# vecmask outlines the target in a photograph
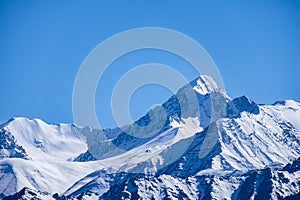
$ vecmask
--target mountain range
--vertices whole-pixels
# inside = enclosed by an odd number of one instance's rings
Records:
[[[210,76],[202,75],[182,88],[159,107],[155,107],[134,123],[121,127],[101,130],[88,126],[81,126],[74,124],[48,124],[39,119],[13,118],[0,125],[0,198],[5,199],[242,199],[300,199],[300,104],[292,100],[278,101],[271,105],[259,104],[245,96],[232,99],[226,93]]]

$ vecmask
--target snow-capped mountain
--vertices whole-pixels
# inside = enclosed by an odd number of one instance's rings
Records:
[[[290,199],[299,199],[300,190],[300,104],[292,100],[276,102],[272,105],[260,105],[245,96],[232,99],[216,83],[211,77],[203,75],[181,89],[160,107],[154,108],[133,124],[114,129],[98,130],[89,126],[81,127],[74,124],[66,124],[50,125],[38,119],[14,118],[0,126],[0,189],[1,197],[9,199],[24,199],[32,197],[43,199],[75,198],[82,199],[96,198],[105,199]],[[137,125],[146,126],[154,122],[152,129],[140,129]],[[151,123],[151,116],[156,116],[158,120]]]

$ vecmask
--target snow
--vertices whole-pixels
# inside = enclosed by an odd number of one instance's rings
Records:
[[[73,125],[66,124],[52,125],[47,124],[41,120],[37,119],[18,118],[14,118],[3,128],[7,131],[11,132],[15,136],[17,144],[22,146],[31,159],[27,160],[18,158],[7,158],[0,160],[0,166],[12,166],[13,173],[17,180],[16,185],[8,185],[11,189],[9,190],[16,192],[20,190],[25,186],[40,191],[46,191],[52,193],[63,193],[67,188],[71,187],[74,182],[78,180],[78,177],[83,177],[94,171],[94,169],[102,166],[107,167],[101,164],[101,161],[86,163],[71,162],[75,157],[87,150],[87,146],[80,134],[80,128]]]
[[[280,172],[273,172],[272,174],[274,178],[272,182],[273,182],[274,187],[272,193],[273,198],[274,196],[274,200],[277,196],[276,193],[278,193],[283,197],[289,196],[291,194],[299,193],[300,191],[300,187],[296,184],[290,184],[293,183],[297,183],[300,179],[300,175],[299,171],[294,173],[282,172],[278,171]],[[280,180],[279,174],[284,177],[284,178],[289,181],[284,181]]]
[[[96,162],[86,163],[82,163],[55,161],[51,162],[27,160],[15,158],[8,159],[0,160],[0,166],[7,164],[13,166],[13,170],[14,174],[17,178],[17,183],[16,188],[12,188],[15,192],[21,190],[24,186],[41,191],[46,191],[52,193],[62,193],[68,188],[72,186],[72,184],[78,180],[78,177],[83,177],[94,171],[94,169],[100,167],[102,163]],[[14,187],[13,185],[7,185],[10,187]]]
[[[0,163],[0,193],[12,194],[26,187],[37,191],[70,195],[80,194],[87,191],[92,193],[84,195],[84,199],[95,199],[111,189],[111,185],[121,181],[124,173],[134,180],[138,195],[143,199],[167,197],[171,199],[177,199],[182,195],[189,199],[198,199],[199,195],[204,195],[206,184],[211,187],[211,197],[217,199],[225,198],[230,199],[243,183],[251,170],[261,170],[269,167],[274,171],[300,157],[300,104],[291,100],[271,105],[257,105],[246,97],[241,97],[249,104],[245,106],[257,106],[257,110],[253,112],[246,107],[232,108],[234,116],[222,116],[211,124],[211,112],[210,93],[220,93],[232,107],[234,104],[221,88],[209,76],[201,76],[192,87],[198,94],[199,105],[188,104],[186,114],[180,118],[174,110],[179,110],[168,105],[169,121],[164,130],[153,137],[138,139],[133,147],[128,149],[115,146],[113,140],[119,137],[120,131],[114,129],[106,132],[88,127],[79,127],[74,124],[60,124],[54,125],[48,124],[39,119],[15,118],[0,126],[4,135],[3,144],[10,144],[8,148],[0,149],[1,158]],[[96,161],[74,162],[73,160],[88,150],[87,141],[96,139],[102,142],[97,150],[105,153],[109,156]],[[272,196],[278,189],[283,197],[299,192],[299,186],[291,187],[289,183],[282,183],[276,170],[272,173],[274,186]],[[296,182],[300,176],[299,172],[291,173],[284,171],[283,176],[291,181]],[[130,196],[133,185],[122,188],[124,195]],[[123,137],[124,144],[132,145],[131,137]],[[193,169],[195,173],[184,178],[175,174],[190,174]],[[194,169],[199,162],[211,164]],[[159,174],[161,170],[165,170],[165,174]],[[143,174],[136,178],[135,174]]]
[[[193,88],[195,91],[202,95],[205,95],[214,92],[218,91],[219,92],[223,90],[219,87],[219,86],[213,79],[212,77],[205,75],[201,75],[199,79],[197,79],[197,83]]]
[[[244,111],[241,115],[241,118],[231,119],[225,119],[219,124],[220,130],[220,137],[222,149],[221,156],[229,163],[227,164],[235,169],[241,170],[256,169],[276,163],[286,164],[291,160],[299,158],[300,149],[299,151],[300,133],[292,129],[288,133],[284,131],[285,125],[292,122],[289,120],[285,120],[287,111],[277,110],[270,106],[262,106],[261,109],[260,114],[250,114]],[[221,164],[216,162],[213,167],[219,168]],[[287,138],[285,134],[291,134],[292,137]],[[297,115],[300,114],[298,111]]]
[[[15,118],[6,127],[7,130],[13,133],[16,139],[18,144],[22,146],[26,151],[30,158],[37,160],[70,160],[79,154],[87,150],[87,145],[83,142],[82,135],[79,134],[80,129],[74,126],[66,124],[54,125],[49,125],[41,120],[37,119],[32,120],[24,118]]]
[[[138,193],[142,200],[143,199],[161,199],[162,194],[162,190],[166,192],[162,195],[164,196],[168,196],[169,199],[172,199],[176,200],[177,198],[181,196],[179,192],[178,188],[180,188],[180,192],[184,193],[187,197],[187,199],[197,199],[198,196],[198,192],[195,183],[195,179],[191,178],[190,177],[189,182],[187,182],[183,179],[177,178],[167,175],[162,175],[160,176],[150,181],[151,180],[140,179],[135,181],[135,183],[138,187]]]
[[[296,128],[299,133],[300,131],[300,114],[299,109],[300,111],[300,105],[294,101],[290,100],[288,101],[286,101],[286,106],[278,106],[278,107],[282,112],[284,117]],[[285,107],[288,106],[287,108]]]

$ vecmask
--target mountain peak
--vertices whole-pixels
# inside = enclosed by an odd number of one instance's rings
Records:
[[[222,88],[211,76],[207,75],[200,75],[200,77],[191,82],[191,84],[194,90],[200,94],[203,95],[205,95],[216,92],[224,94],[226,96],[225,92]]]
[[[258,114],[259,110],[258,105],[256,103],[246,96],[240,96],[242,97],[238,97],[232,100],[233,104],[234,104],[236,109],[238,109],[239,112],[247,111],[251,113]]]
[[[286,106],[295,107],[299,106],[299,103],[298,103],[293,100],[280,100],[282,101],[277,101],[273,104],[274,106],[276,105],[279,106],[277,105],[282,106]]]
[[[56,125],[48,124],[38,119],[13,118],[0,126],[0,197],[11,195],[8,199],[33,198],[45,199],[51,196],[56,199],[63,198],[71,199],[93,198],[108,199],[135,198],[148,199],[177,198],[200,199],[270,199],[274,197],[282,198],[300,194],[299,172],[300,142],[300,104],[291,100],[278,102],[273,105],[264,105],[258,104],[245,96],[230,99],[220,85],[210,76],[202,75],[182,88],[161,106],[166,110],[166,118],[163,117],[159,109],[154,109],[135,123],[141,127],[151,123],[151,116],[158,116],[160,121],[164,122],[162,129],[156,122],[153,127],[160,127],[154,133],[152,128],[147,132],[134,126],[130,129],[119,128],[104,130],[98,130],[91,127],[79,127],[73,124],[60,124]],[[131,135],[127,130],[138,130]],[[268,197],[262,196],[267,193]],[[50,193],[41,193],[45,191]]]
[[[24,117],[14,117],[10,118],[10,119],[1,125],[4,127],[9,125],[13,125],[17,124],[21,125],[26,126],[30,125],[32,123],[36,123],[47,124],[42,120],[37,118],[31,119]]]

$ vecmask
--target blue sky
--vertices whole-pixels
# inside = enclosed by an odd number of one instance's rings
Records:
[[[0,122],[15,116],[21,116],[33,118],[40,118],[51,123],[72,122],[72,90],[77,71],[84,59],[95,46],[112,35],[129,29],[148,26],[163,27],[179,31],[193,38],[204,47],[216,63],[222,76],[227,93],[232,97],[240,96],[245,94],[258,103],[272,103],[277,100],[290,99],[300,101],[300,3],[295,1],[185,1],[111,1],[19,1],[1,0],[0,5],[0,89],[1,93],[0,110]],[[151,62],[163,63],[173,67],[182,73],[190,80],[196,78],[195,71],[187,63],[176,56],[163,52],[152,50],[138,51],[122,57],[113,63],[99,84],[96,96],[96,105],[98,117],[102,127],[113,127],[114,123],[110,108],[110,97],[113,86],[120,76],[133,67],[140,64]],[[154,104],[164,102],[172,93],[158,86],[147,86],[138,90],[133,96],[130,102],[130,112],[134,119],[143,114]]]

